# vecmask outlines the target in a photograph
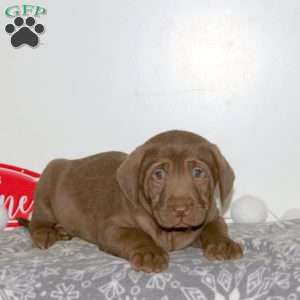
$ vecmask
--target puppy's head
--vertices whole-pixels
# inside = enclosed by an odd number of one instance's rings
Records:
[[[216,204],[213,196],[216,187],[219,186],[221,199],[223,202],[233,188],[234,174],[231,168],[216,146],[197,135],[181,131],[170,131],[154,137],[131,153],[118,169],[117,178],[121,188],[127,198],[136,205],[143,205],[154,218],[160,227],[168,230],[186,228],[198,228],[216,213]]]

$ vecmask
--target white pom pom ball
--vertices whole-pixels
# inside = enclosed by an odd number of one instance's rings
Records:
[[[265,222],[267,218],[268,214],[268,210],[265,203],[262,200],[255,196],[249,195],[245,195],[233,201],[233,202],[231,206],[231,217],[234,222],[241,223],[250,223]]]
[[[7,209],[2,205],[0,205],[0,230],[4,229],[6,226],[8,222],[8,216]]]

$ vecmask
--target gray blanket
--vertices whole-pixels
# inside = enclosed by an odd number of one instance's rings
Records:
[[[82,299],[86,300],[99,299],[138,300],[142,299],[169,300],[239,299],[290,300],[300,299],[300,219],[283,223],[268,223],[251,225],[241,224],[234,224],[230,225],[231,236],[243,244],[245,249],[245,258],[236,261],[216,262],[209,261],[203,257],[201,250],[192,248],[171,253],[169,268],[166,272],[157,274],[147,274],[133,271],[125,260],[110,255],[99,251],[96,246],[75,238],[71,241],[59,242],[46,251],[32,248],[28,232],[23,229],[6,232],[0,231],[0,300],[58,299],[63,300]]]

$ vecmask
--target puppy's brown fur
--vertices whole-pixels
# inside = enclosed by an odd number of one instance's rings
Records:
[[[134,269],[149,272],[160,272],[168,266],[168,252],[192,245],[201,247],[206,257],[210,259],[234,259],[242,256],[241,246],[229,238],[226,225],[217,208],[214,197],[215,188],[219,187],[221,199],[223,202],[233,188],[234,174],[230,166],[216,146],[196,134],[184,131],[168,131],[153,137],[129,155],[119,152],[108,152],[77,160],[58,159],[50,162],[42,174],[36,190],[32,220],[29,225],[34,245],[41,248],[48,248],[58,240],[76,236],[96,244],[101,249],[115,255],[128,259]]]

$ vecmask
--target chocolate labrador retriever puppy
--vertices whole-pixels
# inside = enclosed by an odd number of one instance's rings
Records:
[[[58,240],[75,236],[94,243],[102,250],[127,259],[135,270],[147,272],[160,272],[168,267],[168,252],[190,246],[201,247],[205,256],[209,259],[223,260],[240,258],[242,254],[241,246],[229,238],[226,224],[218,211],[214,197],[215,189],[219,188],[221,201],[224,201],[232,190],[234,178],[233,170],[215,145],[195,134],[184,131],[175,130],[162,133],[153,137],[128,155],[120,152],[108,152],[77,160],[58,159],[51,161],[42,174],[36,189],[34,209],[29,227],[34,245],[45,250]]]

